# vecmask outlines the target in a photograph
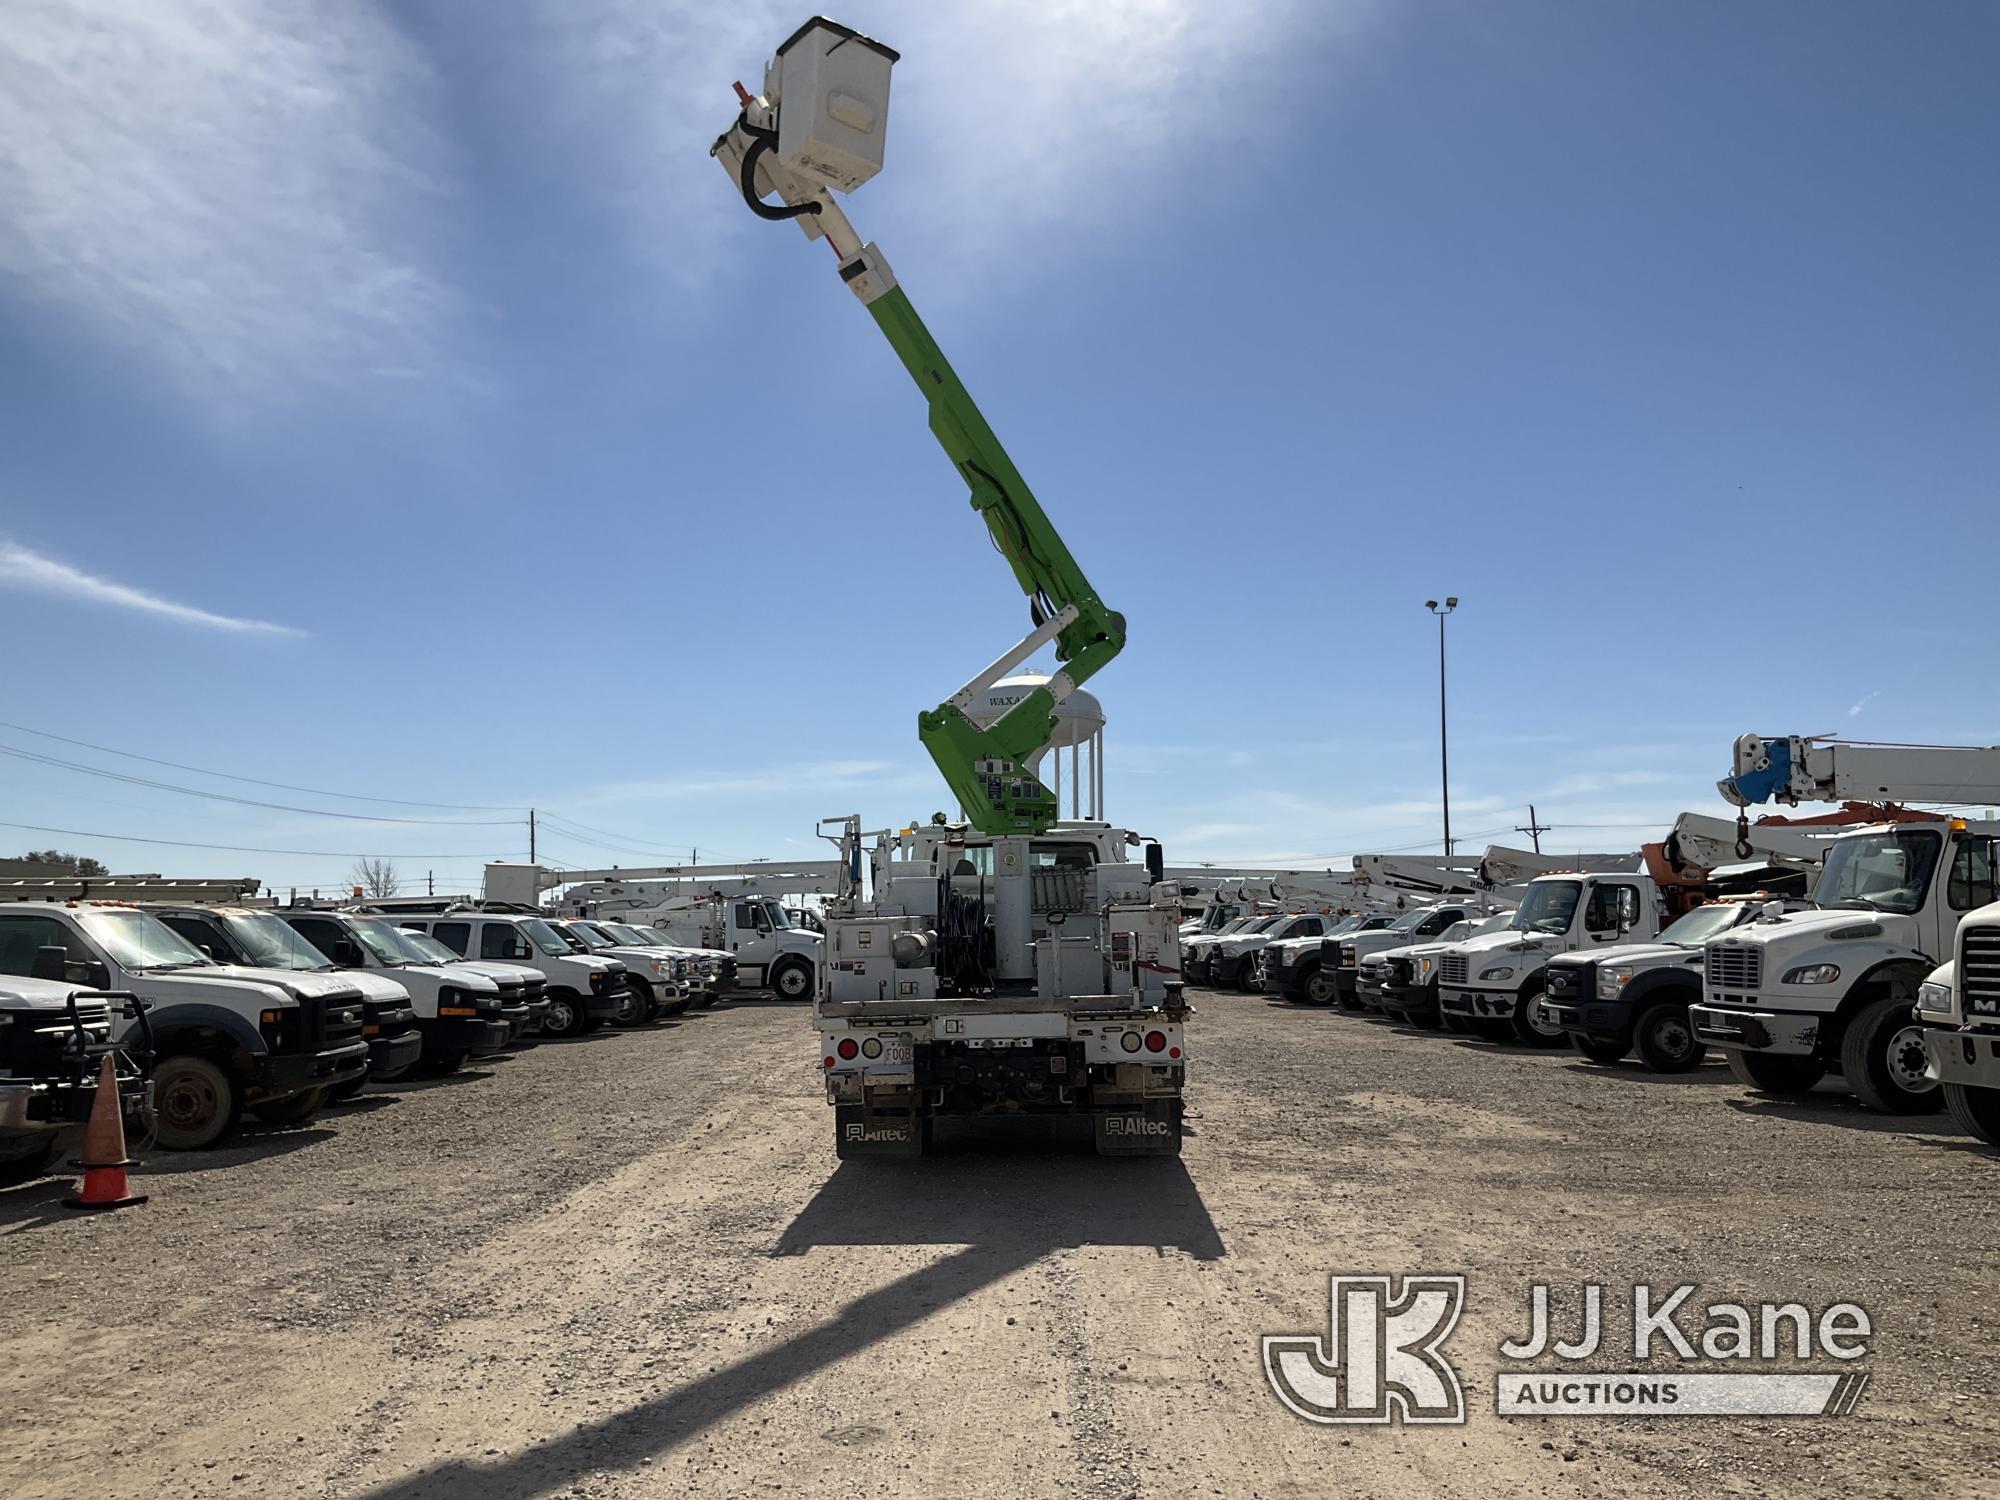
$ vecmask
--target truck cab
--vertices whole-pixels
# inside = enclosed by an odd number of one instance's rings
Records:
[[[1527,884],[1520,904],[1506,928],[1446,948],[1439,956],[1439,1006],[1446,1023],[1492,1040],[1514,1039],[1533,1047],[1557,1047],[1567,1043],[1565,1030],[1547,1017],[1542,1004],[1546,966],[1557,954],[1597,952],[1630,940],[1633,934],[1648,938],[1660,930],[1660,900],[1651,878],[1637,873],[1581,872],[1541,875]]]
[[[1702,1001],[1689,1012],[1699,1041],[1722,1049],[1737,1080],[1762,1093],[1798,1096],[1836,1069],[1863,1104],[1889,1114],[1919,1114],[1940,1109],[1945,1102],[1926,1060],[1925,1028],[1912,1011],[1922,985],[1952,950],[1960,919],[1995,900],[1992,837],[1998,826],[1941,818],[1864,826],[1830,839],[1811,903],[1804,909],[1764,914],[1706,942]]]
[[[1565,1031],[1577,1052],[1597,1063],[1615,1063],[1636,1049],[1647,1068],[1660,1073],[1682,1073],[1700,1066],[1707,1049],[1695,1033],[1689,1009],[1700,1002],[1706,942],[1755,920],[1774,906],[1783,909],[1787,904],[1754,897],[1732,897],[1695,907],[1664,928],[1655,941],[1557,957],[1550,961],[1545,978],[1544,1013]]]
[[[625,966],[624,989],[612,1018],[613,1024],[626,1029],[649,1023],[677,1003],[679,1011],[686,1009],[678,968],[671,955],[651,945],[626,943],[591,921],[577,918],[553,918],[549,924],[581,954],[620,962]]]
[[[671,934],[649,924],[613,923],[611,931],[626,931],[636,934],[635,941],[662,949],[683,959],[685,980],[690,986],[690,1002],[693,1008],[706,1008],[737,988],[734,956],[720,950],[692,947],[675,942]]]
[[[469,958],[459,954],[428,934],[396,924],[400,941],[411,947],[428,963],[482,975],[499,987],[503,1017],[508,1023],[510,1044],[540,1027],[549,1010],[544,991],[547,985],[540,971],[526,964]]]
[[[334,974],[337,967],[273,911],[253,908],[147,903],[145,909],[216,962],[296,972]],[[383,973],[354,970],[341,974],[344,981],[360,991],[363,1008],[363,1034],[368,1040],[369,1064],[366,1077],[351,1080],[329,1094],[330,1099],[353,1094],[367,1081],[386,1082],[404,1075],[417,1060],[423,1046],[408,990]]]
[[[74,901],[0,904],[0,973],[129,993],[147,1007],[145,1019],[113,1017],[113,1041],[129,1046],[147,1029],[152,1050],[153,1134],[166,1150],[202,1149],[233,1132],[245,1108],[271,1123],[292,1124],[310,1118],[332,1090],[363,1076],[369,1063],[361,991],[342,976],[217,963],[147,912],[124,902]]]
[[[393,918],[399,928],[425,933],[462,957],[523,965],[543,977],[541,1035],[556,1039],[569,1039],[598,1029],[613,1016],[626,989],[623,963],[615,959],[582,954],[541,916],[522,912],[489,910],[452,904],[439,912],[398,911]]]
[[[1447,949],[1464,941],[1507,929],[1512,922],[1512,911],[1502,911],[1474,920],[1462,920],[1427,941],[1381,951],[1362,959],[1356,970],[1357,996],[1371,1002],[1391,1019],[1400,1020],[1422,1030],[1437,1030],[1442,1024],[1438,992],[1439,957]]]
[[[1339,941],[1352,934],[1387,927],[1395,918],[1385,913],[1350,913],[1341,917],[1328,917],[1320,931],[1304,930],[1267,944],[1263,953],[1263,987],[1294,1001],[1317,1005],[1329,1005],[1341,996],[1336,984],[1336,969],[1328,964],[1329,954],[1336,952]]]
[[[1408,910],[1376,927],[1362,926],[1340,935],[1336,943],[1324,944],[1322,963],[1328,958],[1334,959],[1333,977],[1335,994],[1343,1005],[1368,1006],[1369,997],[1361,995],[1359,983],[1361,961],[1376,953],[1436,938],[1461,921],[1472,920],[1480,914],[1477,906],[1465,901],[1447,901]]]
[[[1217,936],[1208,948],[1208,983],[1215,987],[1230,985],[1246,990],[1265,988],[1265,971],[1261,965],[1270,944],[1293,941],[1315,944],[1341,918],[1316,912],[1297,912],[1279,915],[1260,927]]]
[[[823,941],[822,934],[794,928],[784,906],[773,897],[750,894],[674,901],[655,909],[618,913],[622,918],[654,927],[670,936],[677,945],[726,952],[735,961],[737,984],[746,991],[767,991],[784,1000],[805,1001],[811,999]]]
[[[1920,988],[1915,1013],[1921,1026],[1929,1074],[1939,1083],[1939,1091],[1954,1122],[1989,1146],[2000,1147],[2000,905],[1972,912],[1960,925],[1955,958],[1936,968]]]
[[[511,1032],[498,985],[488,977],[435,963],[404,941],[401,932],[384,918],[338,911],[287,908],[278,913],[303,939],[340,969],[379,972],[408,990],[422,1042],[419,1061],[428,1068],[444,1073],[458,1069],[470,1058],[499,1051],[506,1046]]]

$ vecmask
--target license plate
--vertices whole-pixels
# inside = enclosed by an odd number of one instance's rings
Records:
[[[909,1064],[914,1056],[911,1042],[906,1039],[885,1041],[882,1056],[884,1062],[894,1064]]]

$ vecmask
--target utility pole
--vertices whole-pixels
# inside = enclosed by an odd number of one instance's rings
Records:
[[[536,863],[536,810],[531,808],[529,814],[529,830],[530,840],[529,861],[530,865]]]
[[[1447,596],[1441,608],[1437,600],[1426,600],[1426,607],[1438,618],[1439,636],[1439,683],[1441,778],[1444,852],[1447,859],[1454,853],[1454,845],[1450,830],[1449,807],[1448,731],[1446,687],[1445,617],[1455,610],[1459,602],[1458,596]]]
[[[434,871],[428,869],[426,873],[427,887],[427,895],[434,896],[435,892],[434,885]]]
[[[1532,803],[1529,808],[1530,822],[1527,826],[1516,825],[1515,831],[1529,833],[1533,842],[1533,848],[1536,855],[1541,853],[1539,834],[1544,831],[1550,831],[1553,825],[1539,825],[1535,807]]]

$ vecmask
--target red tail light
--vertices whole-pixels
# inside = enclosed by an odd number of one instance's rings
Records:
[[[1169,1049],[1169,1058],[1177,1059],[1181,1057],[1181,1049],[1178,1047],[1173,1047]]]
[[[858,1044],[851,1038],[844,1038],[838,1043],[837,1052],[842,1060],[852,1060],[857,1056],[859,1049]]]
[[[829,1069],[835,1066],[835,1058],[828,1056],[823,1059],[823,1067]]]
[[[1151,1031],[1146,1034],[1144,1045],[1149,1052],[1157,1053],[1165,1049],[1167,1042],[1164,1034],[1157,1031]]]

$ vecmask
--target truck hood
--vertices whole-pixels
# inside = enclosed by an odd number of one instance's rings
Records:
[[[1789,946],[1832,941],[1831,934],[1840,929],[1878,927],[1880,941],[1915,947],[1920,935],[1916,918],[1905,914],[1851,909],[1812,909],[1787,913],[1775,919],[1761,919],[1739,926],[1711,940],[1707,946]]]
[[[57,1012],[65,1010],[71,994],[82,996],[97,993],[84,985],[9,975],[0,978],[0,1012],[44,1011]]]
[[[519,985],[541,982],[543,977],[539,971],[525,966],[502,961],[484,960],[466,960],[448,966],[448,971],[454,973],[468,973],[485,977],[504,984]]]
[[[350,973],[267,969],[229,964],[218,964],[204,968],[186,970],[163,976],[146,976],[148,980],[161,977],[180,979],[200,977],[250,982],[271,985],[298,999],[319,998],[332,1002],[351,1001],[362,998],[365,992]]]
[[[376,1003],[406,1003],[409,998],[408,990],[383,971],[344,970],[337,977],[360,991],[364,999]]]
[[[1261,934],[1252,934],[1233,937],[1221,940],[1216,944],[1218,951],[1233,956],[1261,950],[1270,944],[1271,939]]]
[[[497,996],[499,987],[494,981],[483,974],[471,971],[462,965],[435,965],[424,964],[399,966],[386,972],[392,979],[405,976],[440,985],[452,985],[476,994]]]
[[[1443,947],[1448,949],[1460,951],[1470,956],[1485,956],[1508,952],[1546,952],[1562,940],[1555,934],[1541,934],[1507,930],[1482,935]]]
[[[1411,960],[1420,957],[1434,955],[1453,945],[1430,941],[1379,950],[1375,952],[1358,956],[1358,961],[1373,959],[1388,960],[1397,958]]]
[[[1648,968],[1658,968],[1681,964],[1698,967],[1702,960],[1702,949],[1662,944],[1629,944],[1585,953],[1558,955],[1551,963],[1569,962],[1630,965]]]

